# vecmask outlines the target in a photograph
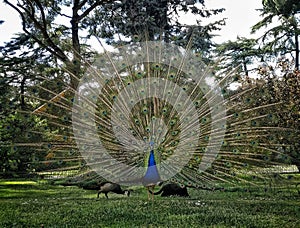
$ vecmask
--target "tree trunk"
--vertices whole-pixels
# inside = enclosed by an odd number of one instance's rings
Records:
[[[21,81],[20,88],[20,104],[21,110],[25,110],[26,105],[25,102],[25,95],[24,97],[25,93],[26,79],[26,78],[24,75]]]
[[[243,62],[242,65],[243,63],[243,68],[245,75],[245,76],[249,76],[249,72],[247,66],[246,60],[244,56],[243,58]]]
[[[295,69],[299,70],[299,38],[297,32],[297,30],[295,30]]]
[[[295,69],[299,70],[299,42],[298,31],[299,33],[298,25],[295,15],[292,15],[292,17],[293,19],[291,24],[293,29],[294,34],[295,50]]]
[[[72,10],[73,11],[72,16],[71,24],[72,28],[72,40],[73,56],[72,63],[70,71],[71,75],[71,87],[76,90],[78,83],[77,79],[75,77],[80,78],[80,74],[81,58],[80,56],[81,52],[79,37],[78,30],[79,32],[79,28],[78,24],[80,20],[80,16],[78,15],[78,11],[80,7],[79,4],[79,0],[75,0],[74,3]]]

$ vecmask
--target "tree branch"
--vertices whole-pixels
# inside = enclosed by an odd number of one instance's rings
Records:
[[[44,26],[44,30],[46,31],[48,37],[47,29],[47,25],[45,13],[43,7],[39,1],[37,0],[32,0],[35,2],[39,9],[41,13],[43,26]],[[32,16],[34,16],[33,14]]]
[[[17,11],[21,17],[22,21],[22,28],[24,32],[28,34],[39,44],[52,54],[56,56],[61,60],[64,62],[69,62],[68,58],[62,50],[53,42],[48,33],[47,30],[46,20],[44,11],[41,4],[36,0],[34,0],[37,4],[41,12],[43,24],[40,23],[36,18],[34,14],[35,13],[32,5],[30,1],[26,1],[31,6],[32,12],[31,12],[20,4],[16,6],[10,2],[6,0],[4,0],[4,2]],[[31,19],[34,25],[41,33],[46,43],[45,43],[26,28],[26,26],[27,22],[28,24],[26,16],[27,16]],[[25,12],[27,14],[25,17],[24,13]],[[21,11],[20,9],[22,9],[24,12]]]
[[[93,4],[79,16],[78,20],[80,21],[81,20],[85,17],[93,10],[98,6],[103,5],[103,4],[112,2],[112,0],[104,0],[100,1],[97,1]],[[88,2],[85,0],[79,5],[81,9],[82,5],[83,7],[82,3]]]

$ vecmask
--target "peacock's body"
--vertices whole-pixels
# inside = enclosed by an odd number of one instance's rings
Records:
[[[191,51],[167,43],[150,41],[121,47],[116,52],[100,54],[92,63],[86,63],[85,75],[80,79],[76,74],[71,76],[78,81],[78,87],[74,89],[69,87],[67,82],[60,82],[65,86],[63,94],[57,94],[47,89],[47,86],[39,86],[39,92],[46,92],[52,94],[53,98],[47,101],[39,98],[38,94],[34,98],[45,104],[36,109],[33,114],[46,119],[55,131],[49,132],[49,137],[46,141],[27,143],[27,146],[36,147],[37,151],[44,155],[44,161],[39,161],[50,169],[75,169],[85,164],[105,179],[117,183],[151,185],[167,180],[189,186],[212,185],[221,181],[238,184],[242,181],[252,182],[256,184],[263,184],[268,177],[272,166],[284,164],[289,158],[279,150],[282,146],[277,140],[281,132],[291,132],[285,135],[294,135],[295,131],[280,126],[276,112],[281,102],[266,103],[262,96],[268,96],[268,91],[258,85],[252,84],[234,89],[230,87],[239,80],[234,71],[218,79],[212,70],[212,66],[208,67],[203,64],[199,56]],[[260,93],[262,97],[261,101],[253,99]]]
[[[142,181],[143,185],[147,186],[151,185],[155,185],[161,180],[160,177],[158,169],[156,165],[156,163],[153,149],[151,149],[149,156],[146,173],[145,174],[142,178]]]

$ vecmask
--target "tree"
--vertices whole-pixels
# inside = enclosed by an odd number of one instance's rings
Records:
[[[106,38],[108,43],[112,43],[105,34],[90,28],[92,24],[103,24],[111,10],[110,5],[114,5],[118,10],[124,9],[126,13],[119,11],[124,17],[121,22],[127,21],[126,25],[120,24],[120,15],[114,15],[110,18],[111,28],[114,34],[120,34],[134,39],[135,29],[135,21],[131,14],[142,7],[147,6],[147,10],[139,16],[147,22],[150,37],[158,36],[162,28],[166,42],[176,42],[184,45],[194,32],[204,36],[193,44],[208,51],[210,44],[211,31],[217,28],[218,23],[207,26],[206,30],[199,26],[198,30],[178,23],[176,28],[170,29],[170,10],[178,15],[177,10],[191,11],[204,17],[213,15],[223,11],[222,9],[212,11],[193,8],[194,1],[187,3],[180,1],[154,1],[150,2],[144,1],[135,2],[131,1],[99,1],[85,0],[65,1],[21,0],[17,2],[6,0],[4,2],[17,11],[21,17],[24,33],[17,34],[17,37],[1,47],[0,66],[1,88],[9,93],[1,98],[1,112],[6,115],[0,120],[1,129],[0,133],[1,139],[1,157],[3,161],[1,165],[1,171],[26,172],[34,169],[32,165],[29,169],[27,164],[33,164],[33,161],[48,159],[46,163],[53,163],[51,168],[58,168],[62,164],[53,159],[53,150],[57,151],[61,157],[67,158],[64,154],[69,153],[74,157],[74,153],[61,148],[63,144],[68,144],[71,137],[65,132],[70,131],[68,117],[68,110],[55,105],[48,107],[47,103],[55,104],[54,99],[62,97],[65,106],[72,107],[71,94],[76,87],[84,68],[82,59],[88,55],[85,50],[84,40],[92,35],[99,35],[99,38]],[[39,114],[47,105],[47,110],[44,116]],[[55,145],[44,143],[48,141],[55,141]],[[70,20],[70,24],[62,22],[66,19]],[[36,163],[34,168],[43,169]],[[70,88],[68,96],[64,91]],[[57,117],[53,122],[51,116]],[[29,145],[23,148],[22,143]],[[52,138],[55,131],[56,138]],[[200,45],[202,41],[206,46]],[[63,63],[63,68],[59,67]],[[77,159],[73,158],[71,162]],[[157,25],[160,29],[156,29]],[[34,115],[30,115],[33,111]]]
[[[238,73],[243,72],[244,76],[249,76],[249,72],[253,71],[257,68],[251,69],[249,69],[249,65],[253,64],[253,61],[261,56],[260,50],[256,48],[257,43],[255,39],[249,39],[242,37],[237,37],[237,41],[228,41],[217,46],[215,51],[218,56],[226,57],[224,58],[226,59],[221,62],[225,62],[221,67],[226,73],[234,68],[239,67],[238,72]]]
[[[273,118],[277,119],[276,125],[289,130],[278,132],[274,138],[280,146],[279,150],[283,151],[287,158],[289,157],[291,163],[297,166],[300,173],[300,146],[299,141],[300,131],[299,133],[300,125],[300,77],[300,72],[293,69],[294,63],[289,61],[287,58],[280,58],[275,69],[271,67],[266,66],[260,69],[259,73],[263,79],[263,85],[265,86],[267,93],[264,97],[268,103],[274,102],[278,102],[279,105]]]
[[[0,121],[0,148],[1,150],[0,155],[1,159],[0,166],[0,175],[4,177],[25,175],[42,169],[43,165],[36,161],[43,160],[48,150],[41,152],[38,147],[40,147],[40,142],[49,138],[52,133],[47,120],[40,116],[31,115],[31,111],[41,104],[43,99],[47,100],[51,98],[51,94],[45,91],[38,91],[36,85],[44,82],[46,77],[48,84],[52,81],[57,82],[62,73],[60,69],[55,67],[56,58],[51,55],[44,49],[40,47],[33,48],[35,43],[28,34],[20,33],[3,47],[0,47],[1,52],[0,59],[0,69],[1,91],[3,92],[0,98],[1,103],[0,108],[0,112],[1,116]],[[51,91],[61,91],[56,82],[56,88]],[[22,146],[25,144],[30,145],[37,145],[34,147]],[[39,99],[36,99],[35,94],[39,94]]]
[[[22,20],[23,31],[33,39],[36,43],[65,64],[68,71],[75,76],[79,76],[81,72],[80,68],[81,66],[81,57],[82,51],[79,34],[80,30],[80,24],[82,20],[98,6],[109,2],[110,0],[97,1],[79,0],[71,1],[67,0],[62,2],[53,0],[49,1],[37,0],[22,0],[15,3],[8,0],[3,1],[18,12]],[[70,20],[70,25],[59,24],[55,23],[57,19],[63,20],[67,19]],[[63,7],[70,7],[72,4],[72,11],[69,16],[63,12]],[[71,75],[70,80],[70,84],[71,88],[76,88],[77,84]],[[69,54],[71,51],[71,58]]]
[[[263,0],[263,6],[262,13],[263,19],[252,27],[252,34],[265,26],[270,26],[272,23],[274,18],[277,18],[279,22],[279,25],[272,27],[264,33],[262,37],[258,40],[261,40],[263,44],[263,49],[266,56],[273,56],[277,54],[291,54],[295,61],[295,68],[298,69],[299,67],[299,37],[300,31],[298,27],[299,22],[300,4],[298,0],[289,0],[285,1],[281,0]]]
[[[4,82],[4,84],[7,88],[11,88],[15,92],[11,98],[12,101],[15,101],[15,105],[20,109],[24,111],[28,109],[26,101],[26,95],[29,96],[28,91],[32,87],[40,82],[45,81],[45,74],[50,79],[55,77],[60,71],[57,67],[56,59],[51,55],[44,49],[40,47],[34,47],[34,42],[28,34],[21,33],[15,38],[14,38],[4,46],[0,48],[1,52],[0,59],[0,76]]]
[[[90,15],[84,19],[83,23],[84,27],[88,29],[90,34],[105,39],[108,44],[114,44],[119,45],[129,41],[143,40],[148,39],[152,40],[157,39],[163,40],[166,42],[171,42],[177,45],[186,46],[192,36],[194,36],[191,47],[194,51],[201,52],[203,57],[207,57],[213,45],[211,39],[215,30],[219,30],[221,26],[225,24],[224,20],[216,21],[207,25],[201,24],[201,18],[206,18],[221,13],[225,9],[206,9],[204,6],[204,0],[196,1],[162,0],[150,0],[152,1],[139,0],[135,1],[131,0],[114,1],[101,6],[95,9],[95,13]],[[179,17],[181,13],[191,13],[198,19],[195,25],[187,25],[180,23]],[[116,40],[117,35],[120,37],[124,37],[122,42]]]
[[[144,35],[144,28],[148,30],[149,39],[158,34],[158,30],[163,31],[166,41],[176,39],[178,43],[182,43],[184,39],[186,44],[193,32],[189,26],[183,25],[178,22],[178,11],[191,12],[202,17],[209,17],[223,11],[225,9],[208,10],[197,7],[196,1],[190,1],[168,0],[160,1],[156,0],[148,1],[143,0],[135,1],[130,0],[122,1],[116,1],[106,0],[98,1],[86,0],[64,1],[22,0],[15,3],[8,0],[3,1],[17,11],[21,16],[24,32],[29,35],[41,47],[42,47],[65,64],[69,72],[75,76],[79,76],[81,72],[81,56],[84,56],[80,34],[85,29],[88,31],[87,38],[91,35],[95,35],[100,38],[105,38],[109,44],[112,42],[114,35],[121,34],[125,36]],[[199,20],[194,33],[199,33],[204,38],[194,41],[194,47],[206,51],[211,47],[212,43],[210,39],[212,36],[211,32],[219,28],[219,26],[224,24],[224,19],[206,26],[201,26]],[[70,86],[76,89],[76,81],[70,76]],[[63,21],[66,19],[70,20],[70,25],[66,24],[57,24],[57,20]],[[71,8],[72,5],[72,13],[63,12]],[[200,0],[198,4],[204,5],[204,0]]]
[[[71,5],[71,1],[53,1],[25,0],[16,2],[10,1],[3,1],[17,11],[21,18],[24,33],[17,34],[17,38],[5,44],[1,49],[0,70],[1,86],[5,91],[9,91],[6,96],[1,97],[1,114],[4,114],[0,121],[1,129],[0,135],[1,141],[1,171],[6,173],[11,171],[13,173],[30,171],[35,167],[41,169],[41,163],[35,163],[33,162],[40,159],[44,160],[47,153],[51,154],[51,145],[44,144],[40,143],[53,140],[51,132],[62,133],[66,130],[50,123],[51,119],[39,115],[34,111],[36,115],[32,115],[31,111],[40,106],[44,108],[44,103],[62,92],[66,87],[76,89],[78,80],[74,80],[74,77],[80,77],[82,56],[85,52],[79,35],[80,29],[80,21],[96,7],[101,4],[105,4],[105,1],[73,1],[73,7],[68,7],[72,10],[68,15],[63,12],[63,8]],[[70,20],[70,25],[64,25],[64,23],[55,23],[59,20],[67,19]],[[48,112],[56,112],[55,107],[52,107]],[[61,115],[64,120],[65,113],[58,112]],[[63,68],[57,66],[63,64]],[[56,164],[55,168],[62,164]],[[28,146],[21,146],[25,143]]]

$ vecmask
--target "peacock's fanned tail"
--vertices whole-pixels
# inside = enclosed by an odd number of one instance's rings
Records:
[[[26,97],[39,104],[35,110],[21,113],[27,118],[40,123],[40,127],[28,131],[28,142],[16,142],[11,148],[32,148],[36,155],[29,164],[39,164],[39,171],[84,170],[88,167],[106,179],[115,182],[128,182],[141,179],[140,184],[168,180],[190,186],[211,185],[221,182],[237,184],[244,182],[263,184],[270,175],[272,168],[276,166],[284,167],[289,161],[289,156],[282,152],[283,145],[277,139],[283,135],[295,138],[296,130],[286,128],[279,123],[278,111],[283,101],[269,102],[263,97],[268,95],[268,91],[261,85],[252,83],[232,88],[238,81],[235,70],[219,78],[214,72],[214,66],[206,66],[197,55],[188,49],[182,49],[160,42],[137,43],[120,49],[114,53],[105,52],[96,56],[93,62],[85,62],[84,76],[71,75],[73,81],[78,81],[78,88],[69,88],[69,81],[60,80],[61,91],[57,92],[47,88],[47,82],[52,83],[50,78],[44,78],[44,84],[34,86],[35,91]],[[153,140],[155,147],[149,151],[149,144]],[[254,100],[258,93],[262,96],[262,100]]]

